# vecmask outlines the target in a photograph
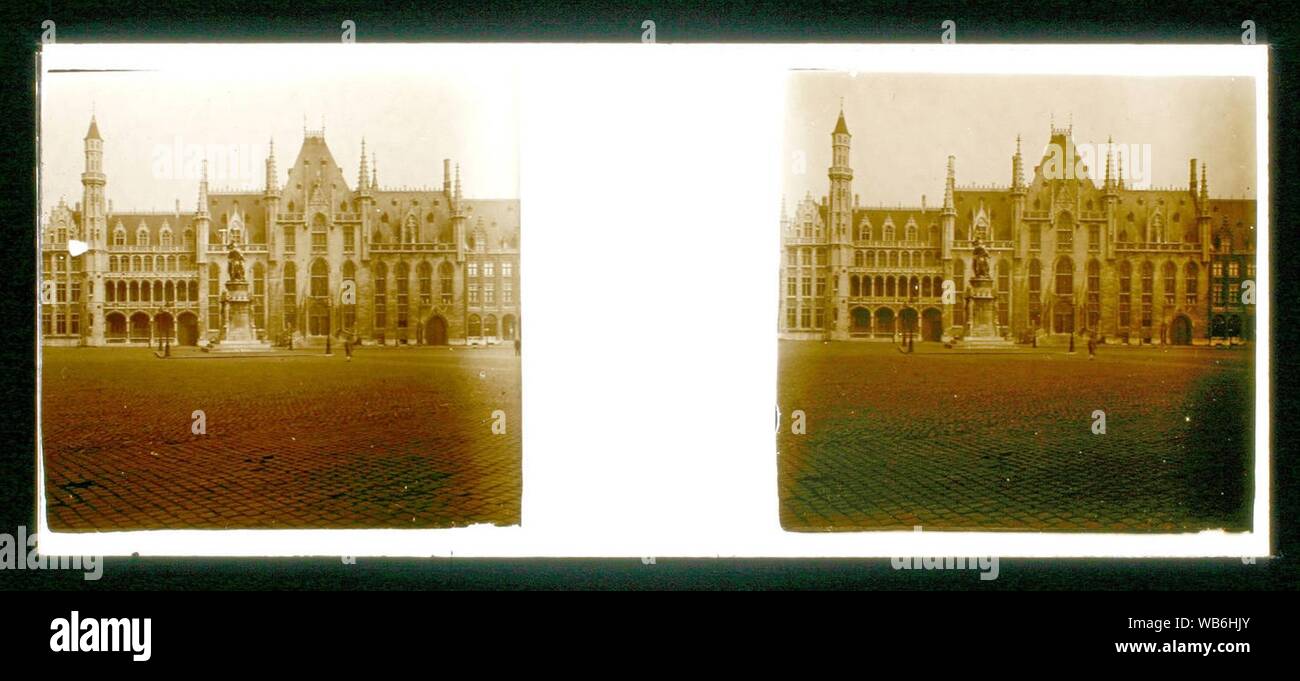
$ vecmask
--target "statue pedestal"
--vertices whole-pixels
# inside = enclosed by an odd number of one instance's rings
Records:
[[[248,290],[248,281],[227,281],[226,317],[221,339],[211,351],[216,352],[270,352],[273,348],[269,342],[258,340],[252,321],[250,310],[251,301]]]
[[[969,349],[997,349],[1014,348],[1014,343],[998,334],[997,323],[997,301],[991,278],[976,276],[969,281],[968,296],[970,303],[970,312],[966,326],[966,333],[960,346]]]

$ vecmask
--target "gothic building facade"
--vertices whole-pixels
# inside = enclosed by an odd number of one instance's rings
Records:
[[[304,131],[304,139],[284,186],[279,184],[273,143],[265,163],[265,183],[261,191],[209,192],[205,162],[195,211],[149,212],[117,212],[106,198],[107,177],[103,170],[104,142],[93,116],[84,143],[83,199],[72,208],[62,201],[48,214],[41,236],[41,331],[46,345],[94,345],[169,342],[185,346],[220,339],[228,253],[235,247],[243,256],[252,299],[253,323],[261,340],[316,345],[330,336],[380,344],[488,344],[516,339],[519,333],[519,201],[512,199],[466,199],[462,194],[458,165],[444,159],[442,188],[386,188],[380,185],[374,159],[367,159],[363,139],[357,182],[351,187],[326,144],[323,131]],[[70,239],[86,245],[69,250]]]
[[[1216,339],[1249,339],[1253,336],[1256,202],[1252,199],[1210,198],[1206,167],[1192,159],[1186,188],[1138,189],[1126,186],[1122,166],[1108,150],[1103,181],[1062,168],[1086,168],[1075,147],[1071,127],[1051,129],[1048,150],[1026,183],[1019,138],[1012,160],[1009,186],[957,187],[954,156],[949,158],[942,204],[892,208],[863,207],[851,189],[854,172],[849,161],[851,137],[842,111],[833,131],[828,193],[818,201],[808,195],[789,212],[782,206],[782,252],[779,333],[785,339],[849,340],[860,339],[900,340],[908,332],[923,340],[946,341],[963,336],[967,327],[966,282],[972,270],[972,246],[977,240],[986,246],[997,299],[996,325],[1001,336],[1023,342],[1036,335],[1046,343],[1060,342],[1072,332],[1088,333],[1107,343],[1206,343]]]

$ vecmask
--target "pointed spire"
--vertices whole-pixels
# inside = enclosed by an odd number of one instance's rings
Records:
[[[367,183],[369,174],[366,156],[366,145],[364,136],[361,141],[361,147],[358,183],[358,191],[363,191],[367,189]]]
[[[206,215],[208,208],[208,184],[207,161],[205,158],[202,163],[202,172],[199,187],[198,203],[197,210],[199,214]]]
[[[371,178],[369,187],[373,190],[377,190],[379,186],[377,175],[377,162],[374,154],[372,152],[371,159]]]
[[[944,213],[951,214],[955,213],[954,197],[955,187],[955,156],[949,155],[948,160],[943,209]]]
[[[269,141],[269,149],[266,161],[265,193],[269,195],[278,193],[278,175],[274,147],[274,142],[273,137]]]
[[[1124,154],[1120,153],[1117,158],[1118,177],[1117,184],[1117,189],[1121,191],[1125,189],[1124,173],[1123,166]],[[1121,150],[1123,149],[1123,145],[1121,145]]]
[[[845,118],[841,101],[841,107],[835,129],[833,131],[833,135],[844,134],[850,134],[845,122]]]
[[[1112,193],[1114,189],[1113,175],[1112,170],[1114,158],[1113,145],[1113,137],[1108,136],[1106,161],[1104,187],[1108,193]]]
[[[1023,169],[1022,146],[1021,136],[1018,134],[1016,140],[1016,151],[1013,157],[1013,167],[1012,190],[1023,190],[1024,186]]]
[[[456,208],[459,209],[462,196],[460,172],[459,163],[455,163],[454,195]]]
[[[92,112],[92,115],[88,131],[85,138],[87,140],[102,140],[96,121],[95,115]]]

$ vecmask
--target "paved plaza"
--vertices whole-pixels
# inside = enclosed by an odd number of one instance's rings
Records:
[[[49,521],[52,529],[66,531],[159,529],[326,528],[441,528],[483,523],[506,525],[520,523],[521,469],[520,364],[512,348],[361,347],[348,362],[340,345],[329,358],[320,349],[294,350],[290,356],[208,357],[191,350],[163,360],[145,348],[43,348],[42,422]],[[191,432],[195,409],[206,415],[206,435]],[[505,434],[492,434],[494,410],[505,412]]]
[[[893,344],[789,341],[780,343],[779,401],[784,418],[778,439],[781,521],[788,531],[913,529],[1160,532],[1191,532],[1214,528],[1250,530],[1253,495],[1253,348],[1099,348],[1097,359],[1089,360],[1083,344],[1075,356],[1060,348],[1023,349],[1001,354],[948,350],[934,343],[918,344],[913,355],[903,355]],[[790,413],[803,409],[808,433],[792,435]],[[1093,434],[1094,410],[1106,412],[1106,434]]]

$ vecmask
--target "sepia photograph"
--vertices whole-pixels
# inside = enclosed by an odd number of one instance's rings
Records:
[[[1256,491],[1255,429],[1257,181],[1256,81],[1251,77],[911,74],[800,71],[788,80],[781,234],[778,387],[782,416],[777,438],[781,527],[789,531],[932,530],[1143,533],[1250,532]]]
[[[521,310],[516,77],[509,63],[454,61],[433,47],[410,46],[380,55],[359,46],[106,46],[45,49],[40,84],[39,361],[39,423],[44,509],[51,531],[76,532],[176,529],[271,529],[449,528],[476,525],[518,525],[521,520]]]

